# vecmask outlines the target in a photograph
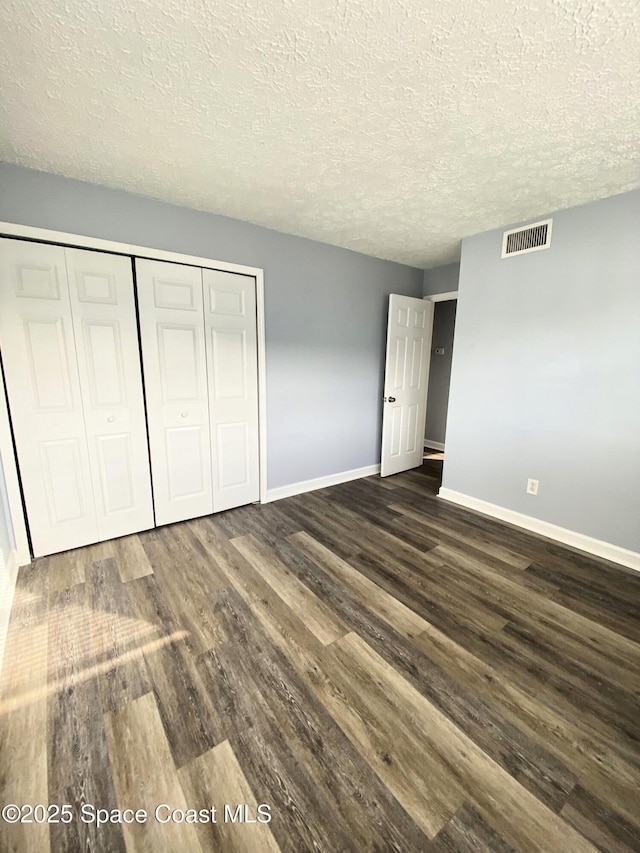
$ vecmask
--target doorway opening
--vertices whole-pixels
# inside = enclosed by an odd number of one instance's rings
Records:
[[[431,350],[427,397],[427,405],[424,442],[423,465],[425,472],[442,480],[442,472],[445,455],[446,427],[457,303],[457,291],[424,297],[434,304]]]

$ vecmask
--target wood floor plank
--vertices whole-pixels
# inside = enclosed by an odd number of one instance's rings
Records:
[[[397,532],[394,525],[401,518],[400,514],[393,511],[384,501],[385,496],[376,495],[377,500],[372,500],[372,491],[358,482],[353,482],[337,488],[342,490],[338,495],[336,502],[340,508],[341,512],[356,513],[359,517],[361,526],[364,519],[372,529],[377,539],[383,532],[394,538],[394,542],[387,539],[387,545],[393,545],[397,550],[400,544],[404,547],[409,547],[418,552],[423,552],[431,549],[437,544],[437,540],[424,534],[417,525],[404,531],[402,537],[396,536]]]
[[[497,613],[511,619],[503,630],[519,644],[524,654],[536,662],[549,677],[557,678],[560,690],[564,683],[575,691],[575,698],[621,727],[631,738],[640,709],[637,697],[640,685],[637,669],[637,654],[625,638],[618,639],[606,628],[604,638],[601,627],[566,608],[562,608],[554,602],[547,608],[545,598],[535,591],[524,587],[519,594],[515,584],[467,555],[456,552],[455,564],[443,568],[452,584],[463,590],[472,583],[481,604],[494,607]],[[592,633],[600,634],[597,641],[590,638]]]
[[[238,662],[233,650],[223,646],[202,656],[199,663],[208,669],[212,695],[226,726],[226,735],[258,799],[270,807],[274,818],[270,827],[275,839],[283,851],[312,850],[355,850],[349,839],[349,832],[338,815],[333,812],[324,790],[316,784],[310,768],[299,760],[293,747],[282,735],[276,719],[257,686],[242,662]]]
[[[348,632],[348,628],[290,572],[288,568],[279,561],[268,548],[252,536],[248,535],[231,540],[232,545],[257,568],[260,573],[279,596],[294,612],[299,613],[305,623],[322,644],[327,644]]]
[[[200,549],[200,544],[185,525],[173,525],[162,529],[160,537],[151,541],[143,540],[143,546],[151,564],[157,581],[157,589],[162,589],[164,602],[173,612],[180,628],[188,632],[187,645],[196,656],[217,645],[220,641],[219,626],[213,617],[210,603],[216,592],[224,586],[225,582],[212,564],[207,559],[206,553]],[[175,572],[175,565],[183,566],[181,572]]]
[[[1,851],[69,851],[280,850],[286,853],[525,851],[640,851],[640,574],[437,498],[442,462],[427,460],[421,467],[389,478],[370,477],[263,505],[252,505],[42,559],[20,570],[0,681],[0,793],[4,803],[95,802],[100,807],[139,805],[206,808],[221,798],[271,805],[271,824],[150,824],[140,827],[72,825],[0,824]]]
[[[288,537],[292,542],[312,559],[325,571],[362,601],[366,601],[368,607],[406,637],[410,638],[422,632],[428,627],[428,623],[408,607],[355,569],[347,562],[338,557],[327,548],[304,532]]]
[[[0,800],[4,803],[27,804],[48,803],[48,744],[46,735],[48,718],[48,639],[49,631],[47,558],[19,570],[7,636],[0,688]],[[20,853],[36,850],[48,853],[50,846],[48,827],[44,824],[8,823],[0,819],[0,849]]]
[[[300,529],[299,525],[278,508],[275,503],[269,504],[241,507],[229,512],[218,513],[212,520],[230,540],[248,534],[253,534],[263,540],[270,545],[279,539],[283,538],[296,532]]]
[[[187,803],[198,809],[205,808],[210,804],[218,804],[215,822],[195,824],[203,851],[219,849],[229,853],[279,853],[280,849],[271,833],[268,823],[261,822],[271,815],[266,810],[258,815],[258,803],[229,743],[225,740],[206,753],[192,760],[178,771],[178,777]],[[227,820],[226,805],[235,817],[237,805],[248,807],[250,818],[258,823],[237,823]]]
[[[315,696],[305,677],[299,674],[281,651],[269,642],[269,630],[263,632],[261,623],[267,615],[264,608],[256,619],[249,603],[238,594],[228,597],[229,632],[242,639],[242,643],[232,643],[216,651],[216,660],[228,675],[227,680],[240,676],[243,689],[227,694],[237,702],[246,701],[245,694],[252,691],[254,695],[246,710],[232,716],[245,720],[241,755],[247,760],[256,761],[256,755],[249,759],[247,751],[261,755],[265,739],[269,741],[271,731],[276,731],[296,758],[298,767],[304,767],[304,776],[299,771],[288,774],[287,789],[311,786],[316,796],[322,797],[325,820],[341,827],[355,850],[383,849],[404,850],[422,849],[427,841],[424,835],[382,783]],[[307,650],[307,661],[316,662],[322,646],[313,640]],[[285,814],[279,809],[277,826],[281,835]],[[335,849],[335,841],[327,837],[323,847]],[[268,716],[271,723],[262,734],[263,716]],[[243,648],[242,658],[238,659],[233,649]],[[279,622],[277,618],[266,626],[275,628]],[[300,791],[296,798],[304,798]]]
[[[121,580],[125,582],[152,574],[153,570],[138,535],[129,536],[114,540],[112,545]]]
[[[607,680],[601,677],[588,666],[583,666],[563,654],[561,639],[555,647],[552,642],[541,643],[539,637],[526,625],[513,621],[506,626],[502,633],[510,639],[514,640],[525,654],[539,662],[546,672],[547,685],[564,694],[574,706],[579,705],[597,715],[632,746],[638,745],[638,727],[637,722],[640,711],[639,695],[618,688]]]
[[[597,795],[590,793],[578,785],[561,811],[562,817],[600,849],[609,853],[629,853],[640,850],[640,821],[633,823],[621,817],[620,813],[606,805]],[[636,808],[638,805],[636,788]]]
[[[515,849],[502,838],[492,827],[488,826],[475,809],[465,803],[434,840],[429,847],[428,853],[516,853]]]
[[[365,758],[389,790],[428,837],[433,838],[452,817],[464,800],[464,792],[452,770],[433,747],[423,733],[423,720],[406,716],[393,693],[377,683],[375,674],[360,667],[356,656],[346,661],[341,653],[345,649],[350,656],[352,650],[338,641],[322,659],[321,668],[323,677],[315,682],[314,687],[317,695],[352,742]]]
[[[96,652],[93,642],[90,592],[84,583],[60,591],[53,602],[49,620],[50,694],[48,700],[49,755],[48,760],[48,802],[71,804],[75,818],[69,823],[53,823],[50,827],[51,847],[56,851],[97,850],[124,851],[124,840],[120,825],[108,823],[101,827],[79,819],[83,803],[96,804],[101,808],[112,809],[117,807],[102,714]]]
[[[307,565],[292,559],[293,555],[282,546],[278,550],[279,555],[300,578],[331,604],[333,610],[419,690],[495,760],[551,808],[559,811],[575,782],[575,775],[556,757],[519,725],[519,721],[508,721],[488,703],[486,694],[480,698],[460,680],[448,676],[445,668],[440,667],[428,657],[416,654],[414,645],[408,644],[389,624],[379,620],[372,610],[366,607],[362,599],[357,600],[340,594],[339,587],[331,589],[327,580],[320,580],[313,564]],[[436,629],[423,621],[422,627],[443,637]]]
[[[331,650],[340,658],[346,672],[357,667],[358,674],[376,680],[383,694],[393,696],[402,703],[406,713],[414,713],[421,722],[421,728],[433,749],[439,753],[444,764],[455,771],[455,779],[473,790],[473,801],[480,814],[515,847],[526,847],[530,838],[536,838],[543,850],[562,850],[566,853],[594,853],[595,849],[583,836],[573,831],[553,812],[544,806],[483,752],[377,654],[353,633],[333,643]]]
[[[491,573],[493,588],[527,607],[529,612],[542,620],[553,621],[578,637],[585,643],[596,650],[600,650],[615,656],[626,655],[626,663],[636,672],[640,672],[640,663],[637,659],[638,645],[607,627],[540,595],[534,591],[520,586],[514,581],[500,575],[483,566],[479,566],[476,560],[455,549],[440,545],[433,549],[442,559],[443,563],[462,566],[476,577],[485,577]]]
[[[272,832],[283,850],[356,850],[349,840],[349,832],[338,812],[332,812],[331,801],[336,795],[335,784],[328,789],[322,784],[318,762],[302,762],[290,734],[291,722],[283,737],[283,726],[253,677],[261,661],[255,667],[251,665],[255,647],[249,648],[245,640],[252,631],[251,620],[243,617],[236,601],[243,591],[264,618],[263,626],[273,630],[271,636],[297,638],[298,660],[311,665],[321,645],[311,632],[307,632],[291,611],[264,581],[266,589],[257,594],[253,591],[254,584],[260,586],[260,578],[256,577],[250,588],[237,578],[241,571],[248,580],[254,571],[237,551],[233,562],[224,560],[237,582],[238,596],[228,599],[229,635],[243,637],[242,645],[229,643],[201,656],[198,663],[222,721],[225,733],[257,797],[262,801],[271,805],[274,816]],[[313,719],[313,710],[306,704],[303,712],[307,721]],[[324,769],[333,774],[333,762],[324,760]],[[285,691],[292,690],[291,681],[287,679]]]
[[[48,590],[53,595],[66,588],[84,582],[86,568],[97,561],[114,557],[114,541],[94,543],[83,548],[52,555],[46,558],[48,569]]]
[[[316,654],[323,645],[302,619],[302,614],[290,608],[267,581],[233,545],[207,520],[198,520],[189,524],[210,550],[211,555],[226,576],[230,585],[247,604],[260,621],[271,642],[278,648],[286,648],[288,659],[295,658],[294,668],[298,671],[313,669]]]
[[[281,649],[286,649],[288,658],[298,672],[306,674],[313,682],[314,673],[320,673],[318,657],[323,645],[305,626],[292,611],[239,553],[234,556],[215,535],[217,555],[234,586],[260,620],[270,639]],[[255,702],[245,711],[238,711],[237,702],[245,701],[250,679],[245,675],[242,681],[244,689],[232,689],[231,683],[227,691],[227,705],[222,716],[230,727],[237,718],[252,719],[255,714]],[[243,758],[252,769],[251,778],[264,776],[264,769],[261,760],[252,750],[252,743],[244,730],[230,728],[227,733]],[[406,846],[406,837],[414,838],[418,828],[398,816],[387,828],[385,837],[392,839],[400,834],[400,838],[390,849],[421,849],[423,843],[417,837],[415,845]],[[325,837],[325,844],[318,849],[352,849],[351,845],[343,838],[336,838],[329,844],[326,840],[326,829],[307,824],[308,840],[301,848],[294,845],[291,849],[310,849],[311,839]],[[338,801],[344,809],[355,795],[357,804],[365,804],[370,795],[361,782],[342,794]],[[277,777],[280,781],[278,787],[285,785],[290,789],[293,783],[285,765],[278,759]],[[203,656],[202,661],[215,659],[219,667],[225,649],[219,649],[215,654]],[[332,753],[344,762],[348,750],[343,746]],[[381,824],[381,818],[375,816],[375,808],[372,818],[365,825],[373,827]],[[323,787],[318,784],[318,770],[312,788],[319,797]],[[219,687],[232,679],[230,675],[225,678],[215,678],[213,683]],[[296,815],[307,793],[298,789],[299,803],[296,808]],[[371,808],[386,798],[381,791],[373,800]],[[295,818],[290,833],[304,831]],[[278,722],[269,727],[269,732],[282,730],[282,722]],[[331,796],[327,791],[323,796],[327,804],[325,808],[328,815]],[[335,759],[323,762],[328,771],[336,763]],[[226,672],[238,671],[238,662],[234,667],[227,666]],[[336,830],[343,823],[336,819],[332,828]],[[353,778],[355,771],[344,772],[344,777]],[[271,740],[273,734],[263,736],[262,740]],[[309,720],[309,710],[304,710],[304,717]],[[259,666],[262,677],[267,668]],[[206,525],[195,523],[195,527],[202,529]],[[333,768],[334,779],[342,778],[341,774],[336,775]],[[354,843],[353,849],[370,849],[360,847]],[[286,688],[291,691],[291,678]],[[327,738],[326,728],[321,738]],[[270,763],[277,762],[274,757],[269,759]],[[404,835],[405,844],[400,843]]]
[[[158,851],[181,850],[197,853],[202,850],[198,836],[193,824],[173,822],[161,823],[154,818],[156,807],[165,803],[173,809],[185,810],[189,806],[181,788],[153,694],[149,693],[105,715],[104,720],[117,800],[121,808],[132,807],[145,809],[151,817],[144,823],[134,822],[122,825],[127,853],[154,853]],[[161,814],[164,820],[166,810]]]
[[[347,559],[353,554],[364,552],[376,556],[392,559],[410,567],[419,568],[430,561],[430,555],[424,553],[422,541],[419,548],[388,531],[378,526],[376,522],[358,512],[347,496],[336,502],[318,497],[324,517],[324,526],[334,530],[339,523],[349,528],[353,545],[351,551],[345,555]],[[376,513],[376,517],[384,515],[384,512]],[[443,562],[436,557],[438,563]],[[359,510],[363,508],[358,504]]]
[[[595,592],[607,596],[617,603],[626,602],[637,606],[640,602],[640,575],[632,569],[614,564],[608,561],[588,556],[583,553],[563,548],[557,544],[545,540],[544,556],[534,561],[529,568],[530,573],[538,569],[560,586],[569,586],[574,590],[579,590],[590,596]]]
[[[583,571],[577,570],[568,575],[566,571],[558,573],[557,567],[535,562],[528,567],[525,574],[549,585],[554,582],[556,589],[552,596],[554,601],[594,621],[598,621],[609,628],[635,642],[640,642],[640,621],[637,616],[640,609],[640,596],[629,595],[629,588],[620,594],[614,589],[593,583],[591,573],[587,574]]]
[[[507,544],[511,548],[531,558],[532,565],[536,563],[550,568],[554,585],[558,585],[563,577],[574,577],[585,590],[598,589],[617,596],[622,600],[632,601],[640,607],[640,575],[630,569],[590,555],[514,526],[505,524],[490,517],[468,511],[461,507],[438,500],[426,493],[422,498],[418,497],[411,503],[401,502],[424,513],[427,518],[441,520],[449,530],[458,530],[486,538],[498,544]]]
[[[336,515],[329,518],[328,513],[332,508],[326,502],[319,493],[309,493],[304,495],[287,499],[287,513],[297,521],[300,531],[305,531],[332,550],[341,557],[347,557],[358,552],[361,546],[359,540],[353,527]]]
[[[100,702],[103,712],[112,710],[145,694],[152,689],[145,662],[144,649],[155,644],[162,634],[158,625],[139,618],[131,600],[131,592],[121,580],[120,567],[114,558],[92,563],[86,570],[86,586],[91,608],[92,618],[88,621],[96,663]]]
[[[525,569],[531,564],[531,558],[503,545],[492,542],[490,538],[480,533],[472,536],[465,532],[457,529],[453,530],[445,524],[401,504],[391,504],[389,508],[401,514],[422,528],[431,531],[432,537],[437,538],[439,544],[449,542],[477,551],[494,558],[514,568]]]
[[[153,577],[145,577],[129,582],[128,587],[135,587],[135,605],[139,617],[151,623],[158,617],[169,627],[168,633],[161,637],[159,642],[147,645],[143,649],[146,668],[152,683],[156,701],[175,763],[179,767],[211,748],[223,739],[219,717],[199,677],[195,657],[186,643],[187,632],[177,626],[157,584],[157,572]],[[210,601],[213,617],[215,619],[215,601]]]
[[[452,594],[464,596],[466,590],[471,586],[473,590],[472,596],[481,608],[488,608],[509,622],[509,628],[505,622],[504,631],[517,632],[523,642],[531,644],[535,652],[541,659],[556,661],[561,654],[571,664],[566,671],[575,670],[582,683],[575,685],[578,689],[583,686],[588,690],[592,681],[596,681],[596,694],[603,699],[609,695],[609,707],[613,708],[616,715],[620,715],[625,706],[631,705],[626,719],[633,721],[640,712],[640,704],[633,699],[640,693],[640,679],[633,662],[629,665],[594,644],[589,647],[585,644],[581,634],[577,636],[574,629],[563,625],[559,619],[546,618],[531,605],[533,592],[544,604],[544,598],[540,599],[539,592],[527,588],[527,593],[519,596],[513,593],[505,594],[501,584],[495,582],[496,576],[491,567],[483,566],[473,573],[458,566],[444,565],[441,569],[432,571],[447,585],[451,587]]]
[[[503,717],[536,741],[542,750],[547,750],[565,764],[573,774],[574,781],[578,776],[594,790],[601,792],[605,802],[613,802],[628,815],[633,809],[640,786],[640,769],[627,762],[623,754],[611,744],[610,737],[604,738],[600,732],[581,727],[541,699],[541,690],[532,696],[435,628],[431,627],[412,640],[414,644],[444,670],[460,680],[477,696],[498,710]],[[564,798],[570,795],[572,784],[567,776],[564,781]]]
[[[525,736],[502,726],[503,744],[494,757],[512,770],[513,774],[542,796],[543,800],[558,808],[562,805],[574,781],[574,777],[555,762],[540,748],[532,748]],[[444,679],[438,678],[433,684],[432,699],[445,707],[448,712],[464,730],[470,731],[492,751],[490,740],[491,735],[501,731],[500,724],[487,709],[477,705]],[[364,631],[369,630],[373,644],[379,641],[387,654],[392,648],[396,666],[406,666],[407,676],[416,670],[427,673],[430,679],[435,674],[426,661],[403,661],[403,652],[389,636],[380,635],[379,626],[368,628],[364,622]],[[308,644],[302,655],[298,653],[290,659],[303,675],[314,674],[312,681],[322,669],[318,661],[318,651],[313,652]],[[274,627],[272,608],[263,606],[262,595],[257,599],[249,594],[249,599],[256,615],[268,630]],[[291,644],[287,642],[289,632],[278,630],[278,620],[270,635],[276,643],[285,643],[282,647],[286,654],[290,653]],[[419,687],[430,689],[423,681]],[[334,606],[339,606],[337,600],[333,599]],[[296,564],[288,563],[293,570]]]
[[[427,570],[426,564],[421,572],[396,561],[385,555],[376,555],[361,553],[349,559],[350,564],[422,616],[426,620],[454,633],[462,627],[466,626],[483,635],[500,631],[508,623],[505,618],[486,608],[481,608],[473,598],[473,592],[465,596],[458,596],[438,582]],[[434,557],[433,561],[435,569],[441,567]]]
[[[571,720],[589,737],[601,738],[605,743],[609,743],[623,756],[625,761],[637,764],[640,757],[637,739],[630,740],[624,736],[604,718],[583,702],[586,693],[584,689],[577,690],[567,683],[568,674],[564,671],[561,659],[553,663],[541,659],[533,648],[522,643],[518,637],[505,633],[480,635],[467,630],[454,635],[464,647],[480,661],[490,666],[529,695],[543,697],[545,705],[558,709],[566,719]],[[445,627],[444,632],[452,636]]]
[[[54,595],[58,592],[68,587],[78,584],[83,583],[85,579],[85,569],[86,563],[77,552],[65,552],[63,553],[55,554],[45,558],[48,566],[48,587],[50,594]]]

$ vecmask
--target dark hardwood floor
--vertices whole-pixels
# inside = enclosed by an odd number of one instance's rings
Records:
[[[256,505],[39,560],[20,571],[0,687],[0,783],[2,804],[70,804],[54,823],[0,823],[0,850],[33,851],[330,851],[560,851],[640,851],[640,575],[435,499],[441,462],[428,461],[421,469],[383,480],[374,477],[264,505]],[[121,823],[122,811],[98,827],[92,809],[145,809],[148,821]]]

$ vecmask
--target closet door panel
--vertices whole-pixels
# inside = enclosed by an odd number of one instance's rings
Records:
[[[204,269],[203,275],[209,387],[209,396],[213,469],[213,504],[216,512],[259,500],[258,409],[256,309],[255,279],[244,275]]]
[[[0,240],[0,344],[34,556],[41,556],[85,545],[99,540],[75,347],[64,252],[60,247],[14,240]]]
[[[131,260],[121,256],[66,248],[65,252],[89,451],[100,540],[109,539],[153,527],[154,521],[148,448]]]
[[[164,524],[208,514],[213,511],[209,417],[202,292],[202,271],[198,268],[176,264],[136,259],[136,273],[151,454],[153,485],[157,524]]]

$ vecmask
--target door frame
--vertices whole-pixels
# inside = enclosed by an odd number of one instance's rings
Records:
[[[4,375],[0,375],[0,452],[4,473],[7,500],[14,543],[14,549],[9,557],[8,574],[11,575],[14,560],[17,566],[28,564],[31,560],[25,518],[22,505],[21,489],[11,430]],[[3,581],[0,577],[0,589],[4,593]]]
[[[258,367],[258,412],[260,503],[267,503],[267,476],[266,431],[267,427],[265,314],[264,299],[264,269],[221,261],[209,258],[157,249],[82,235],[7,222],[0,222],[0,237],[17,238],[60,245],[71,248],[90,249],[121,255],[164,261],[241,274],[254,277],[256,282],[256,308]],[[26,520],[19,490],[8,488],[9,507],[17,543],[26,543]],[[0,429],[0,452],[5,463],[5,474],[8,466],[15,466],[15,455],[10,433]],[[18,565],[27,565],[30,561],[30,553],[23,545],[18,550]]]
[[[435,303],[447,301],[453,301],[458,299],[458,290],[441,293],[428,295],[423,296],[423,300]],[[444,443],[423,439],[423,447],[426,448],[444,451]],[[432,327],[431,331],[433,336],[433,327],[435,320],[435,306],[432,316]],[[427,410],[428,408],[428,399],[429,389],[427,386]],[[426,415],[425,417],[425,432],[426,430]]]

